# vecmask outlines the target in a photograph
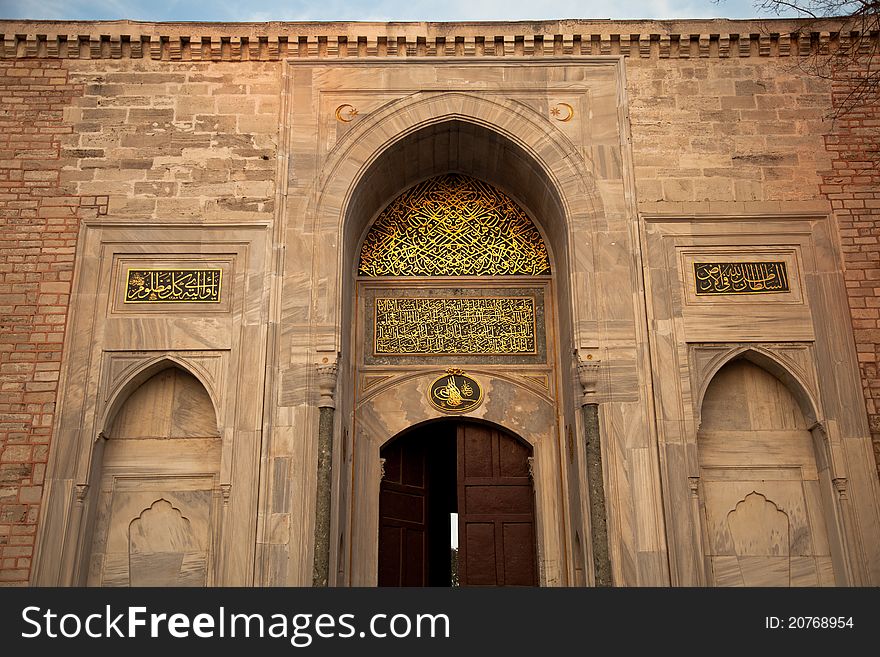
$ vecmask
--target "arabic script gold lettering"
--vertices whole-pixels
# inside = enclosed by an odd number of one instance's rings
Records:
[[[718,262],[714,263],[694,262],[696,290],[697,295],[726,294],[755,294],[789,292],[790,288],[785,262]]]
[[[392,202],[379,216],[365,239],[360,256],[359,275],[367,276],[545,275],[550,273],[549,256],[541,235],[524,211],[510,198],[485,182],[457,174],[450,174],[430,179],[411,188]]]
[[[125,302],[220,302],[221,270],[128,270]]]
[[[529,297],[493,298],[380,298],[376,298],[375,354],[536,354],[534,299]]]

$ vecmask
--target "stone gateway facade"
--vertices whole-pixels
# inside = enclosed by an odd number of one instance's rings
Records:
[[[864,58],[830,80],[808,72],[856,37],[832,23],[714,20],[665,22],[202,24],[0,22],[0,583],[45,586],[305,586],[444,585],[635,586],[877,586],[880,582],[880,489],[877,462],[880,331],[879,99],[844,108]],[[456,521],[458,553],[449,554]]]

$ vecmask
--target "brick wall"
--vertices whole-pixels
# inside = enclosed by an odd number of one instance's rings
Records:
[[[85,218],[106,214],[118,218],[182,221],[238,220],[271,216],[274,202],[275,153],[281,81],[277,64],[145,64],[135,61],[70,61],[41,59],[0,59],[0,355],[0,585],[23,585],[28,582],[52,428],[79,223]]]
[[[66,67],[59,60],[0,60],[0,211],[0,584],[22,585],[28,582],[53,421],[79,219],[106,210],[106,198],[72,196],[60,186],[59,175],[65,160],[60,141],[73,129],[63,123],[63,110],[83,89],[69,82]]]
[[[833,158],[830,167],[822,172],[822,191],[830,201],[839,226],[845,266],[846,282],[863,387],[876,461],[880,472],[880,348],[880,89],[875,87],[855,102],[851,95],[855,82],[864,78],[868,61],[861,66],[854,66],[847,71],[840,71],[840,78],[832,86],[832,98],[834,107],[842,110],[825,140],[826,148]],[[870,68],[875,72],[880,66],[880,57],[875,57]]]

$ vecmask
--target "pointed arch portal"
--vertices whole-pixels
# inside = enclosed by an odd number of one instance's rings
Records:
[[[566,533],[565,502],[560,496],[558,441],[564,400],[555,384],[559,362],[560,328],[556,267],[568,257],[563,223],[545,232],[558,215],[555,196],[537,185],[517,185],[517,178],[529,170],[537,183],[538,165],[500,133],[456,119],[422,128],[391,146],[367,170],[351,196],[360,202],[349,205],[351,226],[361,226],[359,241],[348,245],[353,284],[351,351],[358,384],[354,398],[352,504],[345,512],[353,546],[348,582],[387,585],[448,585],[450,581],[450,513],[457,513],[459,534],[457,573],[461,585],[530,585],[562,583],[568,575],[558,569]],[[455,391],[452,405],[444,406],[431,397],[432,382],[460,375],[469,377],[463,402]],[[423,152],[429,143],[437,143],[437,158],[414,174],[398,156],[416,144]],[[532,458],[543,476],[532,479]],[[543,553],[552,567],[539,567]],[[440,143],[459,145],[440,149]]]

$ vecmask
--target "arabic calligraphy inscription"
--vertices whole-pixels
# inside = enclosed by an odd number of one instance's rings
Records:
[[[448,276],[541,275],[550,274],[549,256],[541,234],[523,210],[509,197],[485,182],[457,174],[448,174],[427,180],[409,189],[391,203],[379,216],[367,235],[360,254],[359,276]]]
[[[535,301],[531,297],[493,298],[489,297],[473,298],[452,297],[448,298],[375,298],[375,354],[418,354],[431,355],[454,354],[536,354]]]
[[[129,303],[175,303],[186,302],[219,303],[221,290],[221,269],[189,269],[185,270],[167,269],[128,269],[124,302]]]
[[[758,294],[791,292],[785,261],[766,262],[694,262],[694,272],[697,295]]]

